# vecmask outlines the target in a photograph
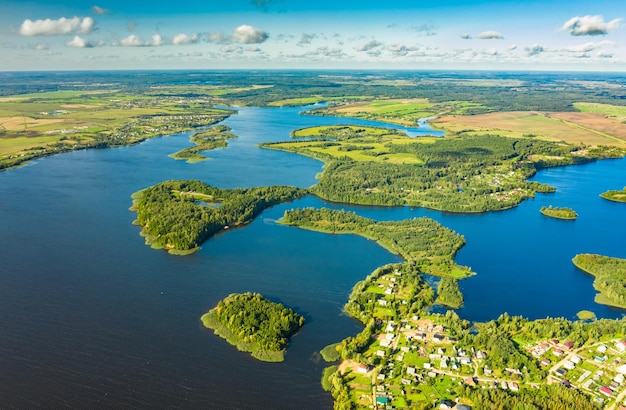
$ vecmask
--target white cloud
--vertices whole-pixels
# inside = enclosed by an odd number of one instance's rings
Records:
[[[527,53],[528,56],[536,56],[546,51],[546,49],[542,46],[537,44],[529,47],[525,47],[524,49]]]
[[[193,44],[197,43],[199,39],[197,34],[189,35],[182,33],[175,35],[172,41],[172,44],[177,45],[186,45]]]
[[[220,48],[221,52],[226,53],[232,53],[239,52],[243,49],[239,46],[231,45],[227,45]]]
[[[207,35],[207,40],[209,43],[213,43],[224,44],[228,42],[228,38],[227,37],[224,33],[220,32],[212,32]]]
[[[24,20],[19,29],[19,34],[26,36],[49,35],[65,35],[75,33],[80,33],[85,34],[91,32],[95,24],[94,20],[90,17],[80,18],[76,16],[70,19],[63,17],[57,20],[47,19],[33,21],[29,19]]]
[[[418,50],[418,47],[403,45],[405,44],[399,44],[395,43],[397,44],[392,44],[387,46],[386,49],[395,57],[401,57],[405,56],[409,54],[409,52],[416,51]]]
[[[164,41],[160,34],[154,34],[151,39],[151,42],[144,41],[142,37],[134,34],[131,34],[118,42],[113,44],[114,45],[128,47],[142,47],[153,46],[155,47],[163,45]]]
[[[369,52],[384,45],[383,44],[383,43],[376,40],[372,40],[367,43],[363,44],[357,48],[357,51],[368,52]]]
[[[155,46],[161,46],[163,43],[163,39],[161,35],[157,33],[152,36],[152,45]]]
[[[311,44],[312,40],[318,37],[317,36],[316,34],[311,34],[303,33],[301,38],[298,44],[302,45],[307,44]]]
[[[585,53],[593,51],[602,48],[606,46],[615,46],[617,43],[610,41],[602,41],[597,43],[591,42],[573,46],[566,47],[566,51],[570,52]]]
[[[110,11],[97,5],[95,5],[91,8],[94,13],[100,15],[110,14]]]
[[[472,39],[472,37],[469,33],[465,33],[459,36],[461,37],[459,38],[464,39]]]
[[[479,39],[504,39],[503,35],[501,33],[494,31],[487,31],[480,33],[478,36]]]
[[[88,41],[84,39],[77,35],[72,39],[64,44],[68,47],[79,48],[90,48],[104,46],[105,44],[103,41],[95,42]]]
[[[517,45],[513,44],[511,44],[508,48],[508,50],[512,51],[517,49],[518,48]]]
[[[242,25],[234,29],[232,36],[234,42],[242,44],[258,44],[264,42],[269,36],[266,32],[258,28],[253,27],[248,25]]]
[[[34,46],[34,48],[35,50],[40,51],[44,51],[49,49],[49,45],[46,43],[39,43]]]
[[[606,23],[601,15],[592,16],[588,15],[582,17],[578,16],[570,19],[561,27],[560,31],[569,31],[571,35],[575,36],[592,35],[605,35],[621,26],[622,19],[618,18]]]

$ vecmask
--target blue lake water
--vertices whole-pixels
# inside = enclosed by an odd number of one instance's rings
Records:
[[[380,265],[401,260],[370,241],[356,236],[333,236],[275,224],[286,209],[307,206],[344,208],[381,221],[428,216],[464,235],[468,243],[458,254],[457,263],[471,266],[477,275],[460,283],[467,303],[458,313],[470,320],[489,320],[506,311],[534,318],[557,316],[573,318],[580,309],[592,310],[600,317],[622,317],[622,311],[595,304],[591,278],[572,267],[571,257],[584,251],[626,258],[623,233],[626,222],[625,206],[600,199],[599,192],[626,186],[626,159],[542,171],[534,178],[557,187],[557,193],[540,195],[509,211],[475,215],[455,215],[420,209],[361,207],[327,203],[311,196],[269,209],[245,228],[232,229],[207,241],[198,254],[180,258],[145,246],[129,210],[131,193],[167,179],[198,179],[220,187],[278,185],[312,186],[323,164],[313,159],[289,153],[258,149],[259,142],[286,140],[293,129],[322,124],[373,123],[339,118],[300,116],[298,107],[277,109],[246,108],[225,121],[240,138],[228,142],[230,147],[206,153],[212,160],[191,165],[166,156],[189,145],[188,133],[151,140],[132,147],[74,152],[42,159],[22,168],[0,172],[0,408],[118,407],[131,408],[332,408],[332,400],[318,385],[324,365],[317,353],[323,346],[359,332],[360,326],[341,311],[353,285]],[[292,307],[307,316],[307,325],[292,340],[284,364],[264,364],[237,350],[202,327],[199,317],[229,293],[254,291]],[[573,207],[581,217],[570,223],[543,217],[538,208],[548,205]],[[411,134],[416,137],[429,131],[416,129]]]

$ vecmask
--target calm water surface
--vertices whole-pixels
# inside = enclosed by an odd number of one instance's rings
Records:
[[[25,167],[0,173],[0,408],[118,407],[123,408],[332,408],[331,398],[320,389],[319,380],[324,366],[316,352],[324,346],[358,332],[361,326],[340,312],[353,285],[380,265],[401,260],[369,241],[355,236],[331,236],[275,224],[286,209],[305,206],[346,208],[379,220],[395,220],[427,215],[466,236],[467,242],[456,261],[470,266],[479,274],[461,283],[467,304],[459,313],[471,320],[488,320],[505,311],[530,317],[561,316],[573,318],[577,310],[588,309],[603,317],[620,317],[623,312],[594,304],[591,278],[572,267],[570,260],[578,252],[594,252],[626,258],[623,236],[626,218],[623,205],[600,200],[598,193],[626,185],[626,160],[618,160],[543,171],[535,179],[557,186],[557,194],[541,195],[513,210],[481,215],[456,215],[410,208],[369,208],[332,204],[310,197],[269,209],[246,228],[230,230],[209,240],[197,254],[180,258],[145,247],[128,209],[132,192],[167,179],[195,178],[220,187],[284,184],[305,187],[313,185],[322,165],[319,161],[293,154],[258,149],[258,142],[287,140],[290,130],[314,125],[347,123],[347,119],[299,116],[299,108],[267,109],[247,108],[225,121],[239,137],[226,149],[208,152],[212,160],[192,165],[170,159],[167,155],[189,145],[187,133],[148,141],[134,147],[74,152],[43,159]],[[284,364],[266,364],[236,350],[201,326],[199,317],[231,292],[257,291],[306,315],[307,324],[292,341]],[[538,211],[543,204],[573,207],[581,217],[572,223],[544,218]],[[416,129],[410,135],[419,136],[425,131]],[[374,123],[349,120],[366,126]]]

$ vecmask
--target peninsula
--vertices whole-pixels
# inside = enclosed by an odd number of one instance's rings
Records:
[[[185,148],[169,156],[178,160],[185,160],[189,163],[195,163],[209,159],[203,155],[199,154],[201,152],[221,148],[225,148],[228,144],[227,140],[237,138],[237,136],[231,133],[230,134],[231,128],[223,125],[217,125],[202,131],[197,132],[190,136],[190,141],[196,145],[191,147]]]
[[[599,195],[603,198],[611,201],[620,202],[626,203],[626,186],[622,191],[616,190],[610,190]]]
[[[293,200],[306,194],[305,190],[292,187],[278,186],[243,189],[219,189],[198,181],[167,181],[137,192],[132,195],[133,203],[131,210],[137,212],[137,218],[134,223],[142,227],[141,235],[145,237],[146,244],[156,249],[166,249],[170,254],[185,255],[199,250],[201,243],[221,230],[241,225],[249,222],[263,210],[279,203]]]
[[[286,348],[290,337],[294,335],[304,324],[304,317],[278,303],[273,302],[256,293],[249,293],[232,294],[219,302],[217,306],[200,318],[204,326],[214,330],[215,334],[225,339],[239,350],[249,352],[257,359],[268,362],[283,362]]]
[[[621,308],[626,308],[626,259],[622,259],[594,254],[579,254],[574,257],[572,261],[576,267],[589,274],[595,277],[593,285],[595,289],[599,292],[595,299],[596,303],[604,304]]]

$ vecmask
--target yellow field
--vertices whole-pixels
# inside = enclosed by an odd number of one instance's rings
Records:
[[[0,117],[0,129],[4,129],[8,131],[21,131],[30,129],[38,127],[45,125],[56,124],[64,122],[64,119],[36,119],[28,117]]]
[[[574,112],[552,113],[526,112],[498,112],[471,116],[449,115],[431,121],[432,126],[454,133],[463,131],[472,134],[484,134],[491,133],[503,136],[520,137],[526,135],[531,135],[553,141],[562,141],[573,144],[604,145],[626,147],[626,125],[599,113],[582,113]]]

